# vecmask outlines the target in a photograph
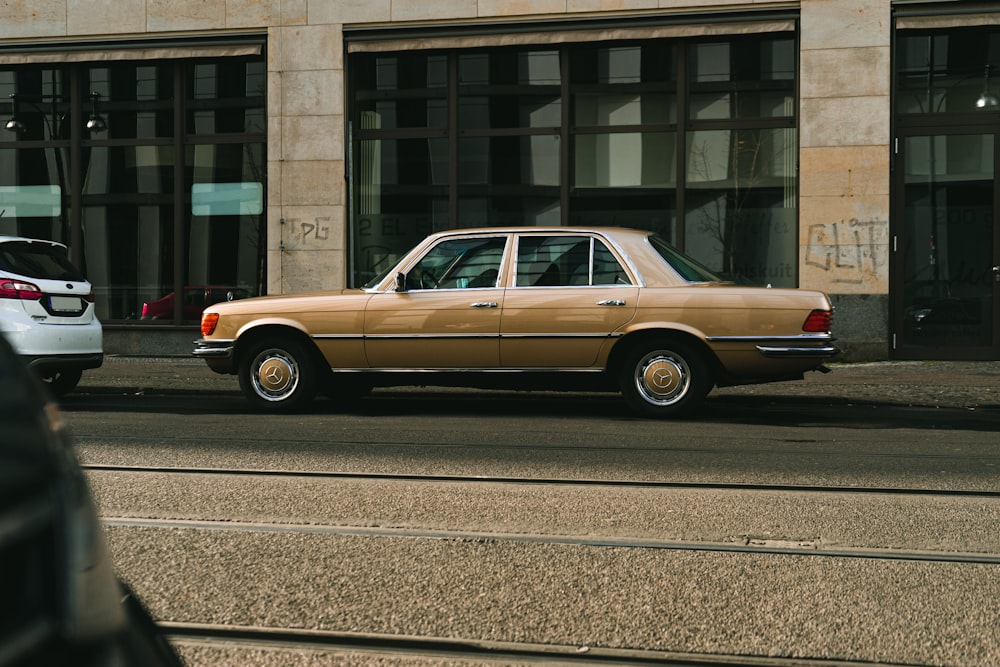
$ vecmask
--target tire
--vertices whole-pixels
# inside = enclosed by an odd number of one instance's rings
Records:
[[[82,370],[73,369],[57,371],[52,375],[42,379],[53,396],[58,397],[64,396],[73,390],[78,384],[82,376]]]
[[[302,343],[289,338],[262,340],[254,345],[241,358],[239,369],[240,387],[246,399],[255,409],[270,412],[287,412],[300,408],[310,402],[316,394],[320,372],[316,367],[314,357]]]
[[[714,384],[703,355],[686,343],[672,340],[661,340],[636,347],[627,354],[620,374],[620,390],[627,403],[638,414],[645,417],[660,418],[674,417],[690,411],[700,404]]]

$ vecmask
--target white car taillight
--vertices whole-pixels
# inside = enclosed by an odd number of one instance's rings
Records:
[[[27,282],[10,279],[0,279],[0,298],[23,300],[38,300],[42,297],[43,293],[36,285]]]

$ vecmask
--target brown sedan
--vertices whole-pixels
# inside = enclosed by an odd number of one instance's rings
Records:
[[[363,394],[375,386],[418,385],[593,390],[618,389],[635,412],[650,417],[675,416],[699,404],[712,387],[802,378],[804,371],[823,370],[823,361],[838,353],[831,340],[831,304],[823,292],[742,286],[723,281],[652,233],[628,229],[525,227],[457,230],[429,236],[389,270],[360,289],[254,298],[212,305],[205,310],[194,354],[219,373],[238,374],[243,394],[257,408],[279,412],[300,407],[321,391],[340,397]]]

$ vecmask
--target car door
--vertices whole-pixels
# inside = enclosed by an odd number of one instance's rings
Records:
[[[505,297],[501,325],[500,357],[504,368],[585,368],[595,365],[601,349],[620,327],[632,319],[636,310],[638,290],[634,280],[621,261],[601,239],[592,236],[576,234],[523,234],[518,237],[514,280]]]
[[[427,370],[495,368],[499,366],[499,340],[500,318],[504,295],[500,280],[507,241],[507,235],[446,238],[428,249],[406,272],[401,291],[374,294],[366,307],[364,331],[365,350],[371,368]]]

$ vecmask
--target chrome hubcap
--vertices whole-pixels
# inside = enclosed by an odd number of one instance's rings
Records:
[[[685,396],[690,386],[690,372],[687,365],[683,359],[676,358],[669,353],[660,351],[652,353],[643,358],[636,368],[635,379],[637,388],[645,400],[656,405],[666,405],[676,402]]]
[[[284,399],[294,391],[298,383],[299,373],[297,364],[294,359],[280,350],[268,350],[263,352],[258,356],[254,366],[255,371],[252,376],[254,388],[257,394],[266,400],[275,401]]]

